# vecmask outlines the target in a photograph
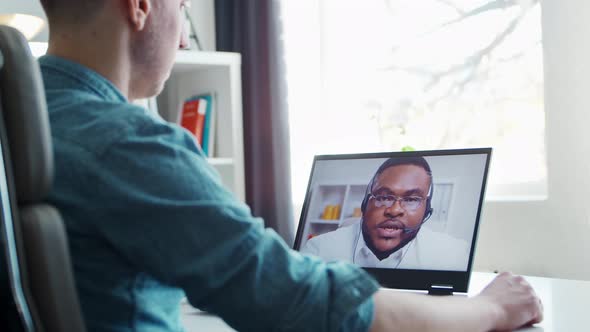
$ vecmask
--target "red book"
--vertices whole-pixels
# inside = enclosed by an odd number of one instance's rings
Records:
[[[202,145],[203,137],[203,132],[205,120],[206,105],[199,105],[202,104],[199,99],[195,99],[191,100],[189,99],[183,105],[181,121],[181,125],[192,133],[195,137],[200,145]]]

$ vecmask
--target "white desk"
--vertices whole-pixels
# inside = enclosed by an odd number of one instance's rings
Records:
[[[533,286],[543,302],[545,311],[545,317],[543,322],[533,327],[518,330],[524,332],[585,332],[590,331],[590,325],[588,317],[590,317],[590,281],[580,281],[534,277],[525,277]],[[211,332],[223,332],[234,331],[220,319],[214,316],[200,313],[185,305],[183,309],[183,324],[188,332],[206,331]],[[474,272],[472,276],[469,295],[474,295],[478,293],[494,278],[495,274]]]
[[[530,328],[519,329],[519,331],[533,332],[585,332],[590,331],[590,323],[588,319],[590,316],[590,281],[583,281],[547,278],[535,277],[526,277],[526,279],[533,287],[543,302],[544,308],[544,318],[543,322]],[[495,275],[488,273],[479,273],[475,272],[472,276],[470,287],[469,295],[475,295],[481,290],[493,279]]]

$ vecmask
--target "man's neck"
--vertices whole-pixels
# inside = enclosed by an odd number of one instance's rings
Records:
[[[61,30],[50,33],[49,44],[47,54],[61,57],[80,64],[93,70],[109,80],[112,84],[116,86],[125,97],[129,97],[130,71],[130,66],[126,52],[127,51],[123,46],[122,37],[114,35],[107,37],[105,31],[91,31],[88,29],[85,31],[65,31]]]

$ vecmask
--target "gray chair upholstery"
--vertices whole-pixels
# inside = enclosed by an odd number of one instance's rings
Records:
[[[85,330],[73,276],[67,239],[62,219],[58,211],[43,201],[51,187],[53,172],[53,154],[44,92],[39,67],[32,55],[23,36],[14,29],[0,25],[0,138],[1,142],[0,165],[0,201],[2,224],[2,247],[0,251],[4,256],[4,267],[0,267],[0,272],[6,273],[13,302],[20,317],[20,325],[24,331],[81,331]]]

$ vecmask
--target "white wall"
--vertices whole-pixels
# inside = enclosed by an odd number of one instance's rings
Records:
[[[545,74],[546,135],[548,166],[548,200],[538,201],[486,202],[475,263],[475,270],[509,270],[521,274],[590,280],[590,203],[590,141],[588,124],[590,115],[590,0],[543,0],[542,5],[542,16]]]

